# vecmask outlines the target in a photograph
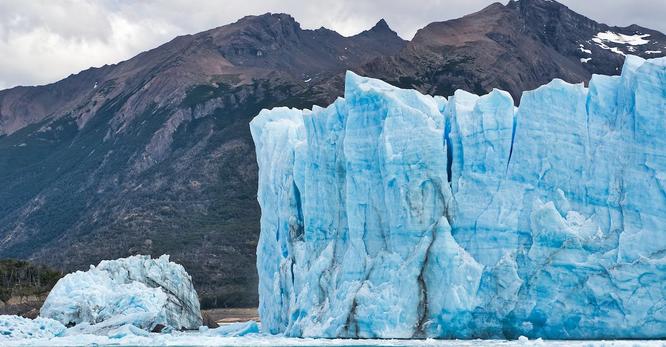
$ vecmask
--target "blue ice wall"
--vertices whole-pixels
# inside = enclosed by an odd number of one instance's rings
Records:
[[[258,258],[260,309],[263,330],[293,336],[391,338],[433,337],[442,338],[513,338],[519,336],[554,338],[666,338],[666,59],[645,60],[628,56],[621,76],[594,76],[588,88],[557,80],[524,94],[517,109],[508,93],[497,90],[481,97],[460,90],[447,99],[396,88],[380,81],[347,73],[344,96],[325,109],[301,110],[281,108],[263,111],[250,123],[259,165],[259,200],[262,212]]]

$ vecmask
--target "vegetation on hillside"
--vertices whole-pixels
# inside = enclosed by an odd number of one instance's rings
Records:
[[[6,302],[10,297],[15,296],[41,295],[47,293],[63,275],[62,273],[49,268],[45,266],[32,264],[26,261],[8,259],[6,260],[0,260],[0,300]]]

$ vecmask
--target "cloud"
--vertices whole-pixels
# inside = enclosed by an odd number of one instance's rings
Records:
[[[158,18],[147,17],[141,18],[134,18],[121,11],[111,10],[102,3],[79,1],[52,2],[48,1],[7,1],[0,4],[0,88],[22,84],[27,85],[53,82],[91,66],[99,66],[127,59],[142,51],[162,42],[179,31],[180,27]]]
[[[194,33],[233,22],[246,15],[270,12],[284,12],[292,14],[305,28],[329,27],[345,35],[352,35],[368,28],[382,18],[404,38],[410,39],[418,29],[431,22],[455,18],[479,10],[494,1],[490,0],[437,0],[423,1],[419,4],[400,0],[327,0],[313,1],[291,0],[146,0],[142,1],[124,0],[65,0],[61,1],[39,0],[3,0],[0,4],[0,89],[18,85],[33,85],[53,82],[89,67],[119,62],[167,41],[178,35]],[[665,31],[663,0],[625,0],[605,1],[603,6],[590,1],[563,0],[565,4],[585,15],[600,21],[620,25],[638,24]]]

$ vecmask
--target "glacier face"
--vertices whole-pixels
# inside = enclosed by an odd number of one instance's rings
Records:
[[[190,277],[182,266],[169,261],[169,255],[164,255],[153,260],[148,256],[134,256],[113,260],[106,260],[84,272],[78,271],[67,275],[58,281],[47,297],[40,311],[40,316],[53,319],[65,325],[77,325],[70,329],[81,333],[104,334],[127,325],[150,331],[159,325],[173,329],[198,329],[202,322],[198,297]]]
[[[524,95],[517,109],[508,93],[497,90],[481,97],[460,90],[448,98],[427,96],[347,73],[344,96],[326,108],[314,107],[312,111],[281,108],[263,111],[250,123],[259,165],[258,199],[262,209],[261,234],[257,252],[261,319],[264,331],[288,336],[390,338],[434,337],[443,338],[514,338],[520,336],[552,338],[662,338],[666,336],[666,78],[666,59],[645,60],[628,56],[621,76],[594,76],[588,88],[556,80]]]

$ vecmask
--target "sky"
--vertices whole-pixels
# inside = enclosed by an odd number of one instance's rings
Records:
[[[51,83],[92,66],[97,67],[128,59],[141,52],[155,47],[179,35],[191,34],[233,22],[244,16],[275,12],[289,13],[305,28],[327,27],[345,35],[352,35],[372,27],[382,17],[402,38],[411,39],[417,30],[431,22],[456,18],[479,10],[495,1],[487,0],[283,0],[109,0],[0,0],[0,90],[18,85],[35,85]],[[637,24],[666,33],[666,0],[561,0],[570,8],[595,20],[613,25]]]

